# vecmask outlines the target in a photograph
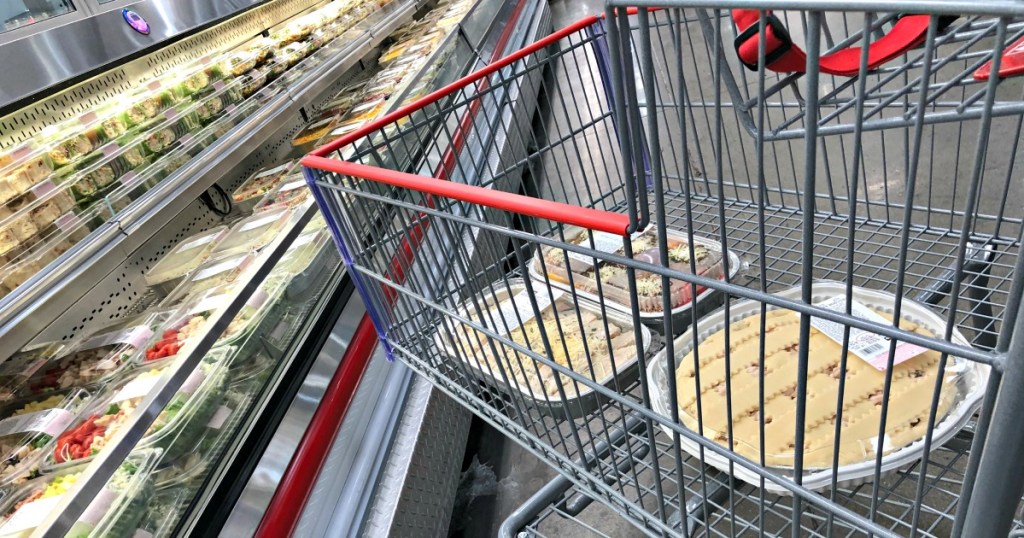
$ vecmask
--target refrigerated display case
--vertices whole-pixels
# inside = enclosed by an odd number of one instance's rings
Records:
[[[122,19],[123,2],[75,2],[75,11],[0,36],[0,54],[32,64],[31,43],[80,39],[99,28],[114,28],[125,40],[102,52],[85,45],[80,56],[45,74],[33,73],[0,91],[0,240],[5,240],[0,261],[0,373],[6,410],[31,400],[71,406],[44,430],[14,430],[15,442],[30,437],[24,461],[6,489],[0,534],[130,536],[139,530],[157,537],[190,533],[267,534],[266,519],[329,530],[401,524],[394,502],[421,502],[450,507],[469,415],[401,367],[371,353],[356,331],[363,309],[343,268],[340,255],[294,165],[306,147],[291,142],[309,124],[328,119],[331,126],[307,142],[320,143],[439,87],[545,31],[547,4],[534,0],[283,0],[235,2],[202,10],[161,0],[145,0],[129,6],[152,28],[147,39]],[[338,487],[291,506],[288,518],[280,519],[275,497],[288,494],[294,471]],[[299,442],[303,434],[328,440],[321,448],[333,464],[311,470]],[[452,456],[431,469],[443,479],[417,477],[409,463],[422,451]],[[405,490],[415,480],[435,481],[442,490],[420,499]],[[319,401],[345,418],[329,428],[312,416]],[[430,413],[458,425],[432,437]],[[406,167],[430,166],[426,152],[409,151]],[[347,521],[317,519],[343,505]],[[349,507],[340,497],[359,493],[366,501]],[[367,462],[366,443],[387,448]],[[352,405],[332,406],[339,390]],[[399,494],[372,500],[385,487]],[[264,481],[268,474],[284,477],[279,484]]]

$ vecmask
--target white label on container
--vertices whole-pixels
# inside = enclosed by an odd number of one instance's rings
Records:
[[[86,113],[79,117],[79,122],[83,125],[87,125],[92,123],[96,121],[98,117],[95,111],[91,111]]]
[[[211,312],[221,307],[225,300],[225,294],[219,294],[206,297],[204,299],[197,303],[186,312],[186,316],[190,317],[196,314],[206,312]],[[183,325],[189,320],[185,317],[179,325]]]
[[[71,422],[74,418],[74,414],[64,409],[55,408],[11,417],[0,421],[0,438],[14,433],[31,432],[41,432],[53,436],[62,432]]]
[[[301,247],[315,240],[319,235],[319,234],[315,232],[313,233],[305,234],[297,238],[293,243],[290,248],[290,250],[296,250]]]
[[[624,238],[613,234],[597,231],[593,231],[594,251],[605,253],[613,253],[623,248],[624,242]],[[568,252],[568,257],[573,260],[588,264],[594,264],[594,258],[585,254],[574,252]],[[589,247],[591,242],[585,237],[579,246]]]
[[[156,80],[151,82],[147,85],[148,90],[149,89],[155,91],[161,88],[161,84],[159,80]]]
[[[83,343],[79,350],[85,350],[97,348],[113,344],[117,344],[124,343],[138,349],[153,336],[152,330],[145,326],[137,326],[126,330],[100,335],[90,339]]]
[[[79,521],[95,528],[107,513],[116,500],[117,494],[113,491],[104,487],[96,496],[79,518]]]
[[[502,303],[497,311],[491,311],[483,321],[484,326],[490,327],[491,322],[497,325],[492,329],[503,335],[508,334],[534,318],[536,313],[531,303],[529,292],[524,289],[508,300]],[[550,296],[547,290],[542,290],[536,295],[537,311],[542,313],[552,304],[552,296],[556,302],[564,293],[559,290],[552,290]]]
[[[224,86],[223,82],[219,80],[215,80],[212,85],[215,90],[218,91],[222,90]]]
[[[164,115],[166,120],[171,120],[177,116],[178,112],[176,108],[170,108],[165,111]]]
[[[63,495],[58,495],[33,501],[25,504],[18,508],[15,512],[0,528],[0,535],[10,535],[36,528],[40,525],[53,509],[57,507],[62,499]]]
[[[29,190],[37,198],[42,198],[51,192],[57,189],[55,185],[51,180],[45,180],[36,185]]]
[[[111,398],[110,403],[116,403],[142,397],[149,393],[162,377],[161,374],[154,374],[146,377],[134,379],[125,385]]]
[[[176,252],[178,254],[188,251],[207,244],[217,239],[220,234],[219,232],[215,234],[208,234],[190,241],[179,246]]]
[[[222,405],[216,411],[211,418],[207,425],[210,429],[220,429],[233,412],[233,410],[226,406]]]
[[[116,142],[112,142],[105,145],[100,148],[101,153],[106,157],[110,157],[118,152],[120,146]]]
[[[243,233],[253,229],[265,226],[280,219],[282,215],[276,214],[254,220],[241,226],[237,233]]]
[[[136,529],[135,533],[133,534],[132,538],[154,538],[153,534],[145,530],[141,529]]]
[[[247,301],[245,305],[251,308],[257,310],[264,304],[268,298],[267,292],[261,287],[256,289]]]
[[[206,375],[201,368],[198,368],[193,371],[180,387],[179,392],[189,395],[193,394],[200,384],[206,379]]]
[[[284,184],[280,187],[278,192],[285,192],[305,187],[306,185],[305,180],[299,180]]]
[[[56,226],[61,230],[66,232],[74,229],[81,223],[81,219],[76,215],[72,213],[67,213],[57,218],[55,222]]]
[[[229,104],[224,108],[228,115],[229,115],[233,114],[237,107],[233,104]]]
[[[188,147],[192,139],[193,138],[191,134],[185,134],[179,139],[180,141],[180,145],[183,147]]]
[[[242,258],[231,258],[206,269],[201,272],[196,274],[192,279],[193,282],[198,282],[212,277],[224,272],[237,268],[241,259]]]
[[[288,162],[278,166],[258,173],[253,176],[252,179],[256,179],[263,178],[268,176],[280,174],[285,172],[292,166],[293,162]]]
[[[889,337],[851,327],[849,337],[849,350],[876,369],[883,372],[886,368],[891,341]],[[812,318],[810,323],[813,327],[842,346],[845,325],[819,318]],[[897,365],[926,351],[923,347],[906,342],[897,342],[893,364]],[[863,304],[855,301],[851,305],[851,312],[854,317],[865,320],[887,325],[887,320]],[[845,312],[846,300],[842,295],[814,304],[816,306],[837,312]]]
[[[136,178],[136,173],[133,171],[127,171],[124,175],[120,177],[118,181],[123,185],[130,185]]]

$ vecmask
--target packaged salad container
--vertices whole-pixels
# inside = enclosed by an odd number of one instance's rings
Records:
[[[292,215],[289,206],[275,209],[269,209],[261,213],[257,213],[234,224],[226,235],[217,245],[211,256],[225,256],[258,251],[271,242],[284,228],[288,223]]]
[[[170,370],[181,366],[177,364],[162,363],[140,368],[127,372],[113,383],[101,394],[96,396],[90,404],[58,438],[53,450],[47,455],[43,471],[50,472],[63,468],[71,463],[88,461],[98,454],[119,431],[130,423],[137,408]],[[226,365],[235,349],[223,347],[212,351],[197,366],[157,417],[138,444],[137,448],[163,448],[165,458],[173,460],[191,448],[222,401],[226,383]]]
[[[209,290],[218,287],[235,283],[255,259],[255,253],[244,252],[240,254],[214,254],[178,285],[165,299],[161,304],[166,307],[180,304],[195,298]]]
[[[153,493],[151,474],[159,457],[159,451],[135,451],[121,465],[72,527],[66,536],[77,538],[131,538],[144,514]],[[69,466],[32,480],[12,491],[0,505],[0,538],[25,538],[32,534],[61,502],[63,496],[71,490],[76,482],[87,470],[87,464]]]
[[[12,483],[20,483],[37,475],[40,462],[52,448],[56,437],[68,427],[88,402],[89,394],[81,389],[71,389],[44,396],[32,396],[12,401],[0,408],[0,485],[8,485]]]
[[[43,343],[27,346],[12,355],[5,361],[0,364],[0,404],[13,400],[28,379],[53,357],[62,353],[66,346],[60,343]]]
[[[128,366],[133,363],[133,357],[152,339],[153,331],[149,323],[144,322],[135,326],[100,332],[66,348],[48,361],[28,379],[19,395],[37,395],[70,388],[105,383],[118,375]]]
[[[794,476],[795,390],[800,318],[797,312],[768,305],[764,323],[773,340],[762,376],[758,367],[761,303],[754,301],[733,301],[728,318],[722,309],[700,320],[695,336],[692,329],[675,339],[676,370],[670,373],[664,349],[647,364],[652,410],[667,417],[673,416],[673,406],[678,405],[678,415],[684,427],[698,432],[695,366],[700,369],[703,435],[719,445],[730,446],[726,430],[731,427],[733,452],[756,462],[761,460],[760,414],[764,414],[764,460],[768,468],[781,476]],[[856,487],[872,480],[876,472],[878,437],[889,345],[886,337],[875,340],[885,342],[880,350],[871,333],[854,329],[849,342],[863,342],[859,347],[851,344],[846,363],[846,383],[843,395],[842,436],[835,454],[835,419],[840,387],[842,345],[814,326],[821,319],[812,317],[808,374],[808,393],[802,485],[811,490]],[[987,365],[950,356],[939,378],[940,353],[901,341],[896,354],[909,357],[892,368],[885,440],[880,466],[882,477],[917,463],[923,457],[932,399],[938,382],[942,384],[930,447],[941,447],[971,420],[981,403],[990,369]],[[891,323],[897,299],[890,293],[854,287],[851,308],[855,316],[882,324]],[[946,320],[926,306],[903,298],[900,312],[902,329],[929,336],[945,334]],[[762,487],[761,476],[682,436],[682,450],[750,484]],[[812,304],[842,312],[846,307],[846,284],[816,280],[812,285]],[[727,374],[732,382],[731,418],[724,403],[726,391],[709,389],[722,385]],[[734,369],[728,374],[723,366],[726,327],[730,327],[730,356]],[[762,486],[772,494],[789,495],[793,492],[770,480]],[[798,286],[775,294],[779,297],[799,301],[802,291]],[[969,348],[969,341],[956,329],[951,336],[951,343]],[[777,387],[766,391],[763,403],[758,400],[758,385]],[[671,397],[669,376],[676,377],[677,398]],[[882,369],[859,353],[881,359]],[[833,323],[841,341],[842,326]],[[699,365],[693,359],[696,342]],[[673,436],[672,429],[662,425],[665,432]],[[834,457],[839,465],[833,470]]]
[[[638,378],[638,346],[644,355],[651,349],[652,333],[642,324],[635,327],[630,317],[609,309],[602,315],[602,306],[581,298],[575,304],[571,294],[556,289],[551,292],[541,284],[534,285],[539,318],[535,317],[528,290],[521,279],[494,284],[495,293],[484,302],[460,305],[461,315],[541,356],[546,356],[543,334],[547,335],[553,357],[547,357],[561,366],[574,371],[598,384],[623,389]],[[536,406],[541,412],[557,416],[581,416],[597,408],[604,399],[597,392],[540,361],[499,344],[496,357],[490,345],[492,337],[466,324],[444,324],[435,335],[435,341],[442,352],[458,360],[475,375],[490,384]],[[560,378],[565,396],[563,401],[556,378]]]
[[[276,265],[269,276],[267,281],[278,280],[285,284],[284,295],[288,301],[296,303],[305,302],[323,283],[327,275],[339,266],[341,262],[339,252],[334,246],[329,232],[325,229],[313,229],[298,236]]]
[[[145,276],[146,283],[150,286],[161,286],[165,293],[172,291],[181,279],[204,263],[218,243],[227,234],[228,228],[224,226],[219,226],[191,236],[183,240],[159,260]]]
[[[255,172],[233,192],[232,199],[236,205],[244,209],[251,207],[264,196],[282,182],[292,171],[295,167],[294,161],[289,161],[282,164]]]
[[[247,98],[255,94],[267,84],[268,80],[268,70],[265,68],[258,68],[244,74],[238,78],[241,84],[241,91],[244,98]]]
[[[308,202],[312,202],[311,192],[303,178],[300,177],[281,184],[261,199],[253,208],[254,214],[277,209],[294,207]]]
[[[625,313],[632,312],[628,278],[625,267],[617,263],[596,259],[586,255],[552,247],[540,248],[530,265],[530,275],[536,280],[547,281],[565,290],[569,289],[571,276],[572,285],[581,296],[596,301],[601,301],[597,294],[599,277],[604,302],[610,307]],[[714,308],[714,291],[698,285],[696,296],[692,295],[691,284],[680,280],[671,280],[672,322],[674,330],[682,330],[689,325],[696,303],[698,317]],[[662,309],[662,279],[660,275],[639,270],[635,274],[641,322],[661,330],[665,313]],[[724,274],[723,253],[720,243],[701,237],[695,237],[694,251],[696,274],[709,278],[722,279]],[[660,258],[656,228],[652,226],[635,234],[631,239],[634,259],[658,265]],[[669,229],[667,240],[670,269],[690,273],[690,248],[684,233]],[[623,237],[601,232],[593,232],[595,251],[623,255]],[[590,233],[580,228],[568,227],[565,231],[565,240],[590,249]],[[728,252],[730,278],[736,277],[741,268],[741,261],[734,253]]]

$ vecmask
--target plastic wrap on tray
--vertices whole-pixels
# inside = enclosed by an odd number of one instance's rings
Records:
[[[182,278],[205,262],[221,239],[226,235],[228,230],[226,226],[220,226],[191,236],[183,240],[160,259],[145,276],[145,280],[148,286],[175,284]]]
[[[595,383],[604,384],[612,380],[614,372],[622,373],[636,364],[638,345],[644,354],[650,345],[650,332],[646,327],[638,326],[643,341],[637,342],[632,322],[625,315],[602,315],[600,306],[587,301],[573,302],[571,294],[558,290],[549,290],[541,284],[533,284],[539,317],[532,306],[529,291],[522,281],[511,281],[507,290],[504,283],[495,284],[496,294],[474,304],[464,304],[459,309],[462,316],[542,356],[547,356],[542,331],[546,334],[554,362],[575,371]],[[517,357],[513,350],[497,342],[498,356],[490,347],[491,336],[466,324],[448,324],[439,328],[436,338],[441,349],[454,357],[460,357],[480,375],[503,386],[503,372],[514,386],[509,388],[539,402],[559,399],[558,376],[568,399],[576,399],[593,391],[539,361],[521,354]]]
[[[282,184],[264,196],[253,208],[254,213],[264,212],[284,208],[294,207],[312,201],[311,192],[304,179],[301,177]]]
[[[46,395],[25,397],[8,403],[0,408],[0,485],[19,484],[38,475],[39,464],[53,446],[55,438],[67,428],[87,403],[89,395],[85,390],[72,388],[67,390]]]
[[[261,170],[254,173],[233,192],[232,199],[235,204],[254,203],[271,191],[293,172],[296,166],[292,160],[282,164]]]
[[[226,235],[218,244],[211,255],[216,256],[224,256],[258,251],[271,242],[284,228],[291,219],[291,210],[286,206],[257,213],[234,224]]]
[[[631,302],[627,272],[623,265],[605,260],[597,260],[595,272],[595,258],[582,254],[553,247],[544,247],[540,250],[543,260],[536,256],[530,270],[542,279],[545,272],[550,281],[566,286],[570,283],[569,273],[572,273],[572,285],[582,292],[596,296],[599,276],[603,298],[625,311],[629,311]],[[638,305],[642,315],[662,315],[662,276],[638,269],[635,273]],[[718,242],[695,236],[694,250],[696,274],[713,279],[723,279],[723,253]],[[590,232],[574,227],[565,229],[565,238],[568,242],[601,252],[623,255],[623,237],[593,231],[593,245],[590,244]],[[633,235],[631,239],[633,259],[656,265],[660,263],[660,256],[656,228],[652,227]],[[673,270],[687,273],[691,272],[690,248],[684,233],[668,230],[667,242],[669,265]],[[669,281],[671,286],[670,298],[673,309],[684,307],[693,301],[692,284],[674,279]],[[738,263],[731,260],[730,271],[738,269]],[[705,287],[697,286],[697,296],[704,292]]]
[[[159,456],[158,451],[137,451],[128,457],[114,472],[107,484],[102,488],[72,527],[67,536],[92,538],[131,537],[143,515],[153,493],[153,487],[150,476]],[[53,473],[36,478],[11,491],[0,505],[0,538],[24,538],[32,534],[46,519],[87,470],[87,465],[70,465]]]
[[[651,361],[647,378],[651,381],[653,410],[669,416],[676,405],[682,424],[697,432],[697,373],[700,378],[701,419],[704,436],[755,462],[761,460],[762,416],[765,466],[791,473],[794,465],[794,415],[801,315],[769,305],[761,333],[761,302],[744,301],[731,304],[728,320],[722,310],[700,320],[696,337],[699,364],[695,364],[693,330],[675,339],[676,370],[669,373],[663,351]],[[853,328],[844,371],[842,360],[843,325],[812,317],[809,346],[803,467],[805,488],[818,489],[831,487],[833,459],[838,457],[838,483],[853,485],[874,473],[890,339]],[[882,461],[883,472],[905,466],[920,458],[937,380],[942,387],[935,416],[934,447],[940,446],[970,419],[980,403],[989,367],[950,356],[943,372],[939,368],[940,353],[905,342],[898,342],[892,374]],[[885,325],[891,323],[896,298],[890,294],[855,287],[851,309],[856,317]],[[922,305],[904,299],[899,328],[930,337],[941,334],[946,321]],[[815,281],[812,290],[814,305],[844,313],[846,309],[845,284]],[[687,441],[683,447],[688,453],[707,452],[715,468],[729,468],[730,462]],[[841,437],[837,448],[835,436],[840,381],[844,376]],[[725,331],[728,325],[731,372],[724,369]],[[677,396],[674,403],[667,386],[669,374],[676,378]],[[778,296],[799,301],[800,288],[782,291]],[[759,475],[744,470],[739,477],[750,483],[759,483]],[[725,383],[727,376],[731,389],[731,415],[727,412]],[[962,335],[954,334],[955,344],[968,345]],[[763,410],[758,395],[762,382],[765,396]],[[763,359],[760,344],[762,333],[766,343]],[[786,492],[781,486],[773,485],[771,491]]]
[[[227,285],[233,285],[243,274],[246,269],[255,259],[255,254],[248,252],[223,255],[214,254],[178,285],[165,299],[162,304],[166,306],[178,305],[191,300],[211,289]]]
[[[69,463],[90,460],[102,451],[121,429],[129,424],[136,409],[169,371],[180,366],[173,363],[156,364],[132,370],[120,377],[101,394],[97,395],[87,407],[57,440],[53,449],[47,456],[45,472],[62,468]],[[220,405],[226,385],[226,364],[234,350],[228,346],[213,351],[192,371],[137,444],[136,448],[161,448],[166,458],[173,459],[192,446],[196,438],[202,434],[203,427]]]

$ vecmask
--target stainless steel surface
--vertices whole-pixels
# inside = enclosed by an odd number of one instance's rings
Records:
[[[132,8],[145,18],[151,29],[149,36],[138,33],[126,23],[118,9],[89,16],[83,12],[51,19],[45,26],[21,28],[32,35],[18,35],[24,32],[12,32],[0,34],[0,63],[5,73],[17,73],[17,76],[7,76],[0,88],[0,109],[33,95],[37,95],[63,82],[117,63],[132,55],[147,51],[183,34],[211,24],[266,3],[268,0],[236,0],[212,2],[208,0],[141,0],[132,4]],[[307,4],[311,5],[320,0],[307,0]],[[264,21],[268,27],[277,21]]]
[[[365,311],[360,301],[355,297],[347,305],[314,363],[298,394],[289,407],[279,428],[234,507],[220,535],[227,537],[251,536],[257,528],[285,470],[315,411],[328,384],[338,367],[354,331]],[[382,361],[375,359],[368,367],[363,380],[379,379],[382,374]],[[359,390],[372,392],[380,389],[378,384],[368,381],[360,384]],[[355,402],[372,402],[372,400],[362,399],[357,391]]]
[[[313,103],[319,96],[311,90],[299,89],[294,94],[282,93],[167,178],[96,233],[61,256],[61,261],[51,265],[52,271],[37,274],[16,292],[0,301],[0,336],[4,340],[3,354],[4,358],[34,338],[62,313],[68,310],[92,288],[91,284],[101,281],[132,252],[145,244],[175,216],[193,203],[197,196],[232,172],[251,155],[253,148],[290,130],[300,118],[298,109]],[[393,28],[411,16],[414,2],[410,0],[396,4],[374,30],[351,42],[320,68],[309,73],[311,85],[322,91],[335,82],[387,36],[381,30]],[[300,88],[308,80],[304,77],[295,84]]]

